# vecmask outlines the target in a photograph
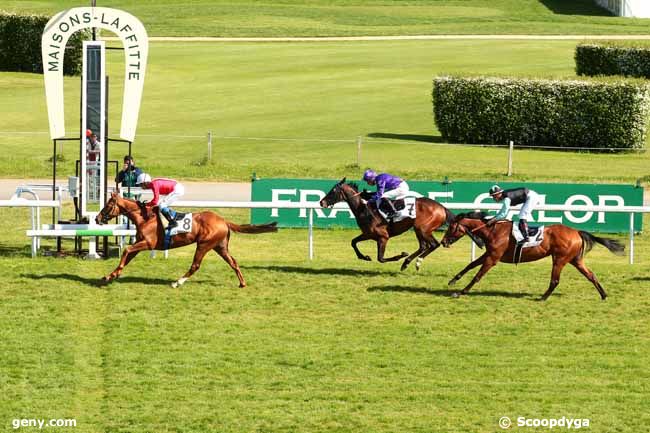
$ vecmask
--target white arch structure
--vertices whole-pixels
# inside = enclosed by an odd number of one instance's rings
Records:
[[[88,28],[100,28],[113,32],[122,40],[125,56],[125,77],[120,138],[129,141],[134,141],[143,90],[148,53],[148,35],[142,23],[133,15],[117,9],[98,7],[79,7],[63,11],[54,16],[46,25],[42,38],[42,57],[51,139],[65,138],[63,75],[63,63],[65,46],[71,35],[78,31]]]

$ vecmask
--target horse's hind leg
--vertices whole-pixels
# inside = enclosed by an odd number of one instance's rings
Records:
[[[560,275],[562,270],[567,263],[564,257],[560,258],[553,256],[553,264],[551,278],[548,289],[542,296],[540,299],[541,301],[545,301],[552,293],[559,284],[560,280]]]
[[[192,264],[187,272],[180,278],[176,281],[172,283],[172,287],[175,288],[182,286],[186,281],[189,278],[199,269],[202,261],[206,253],[210,250],[209,246],[205,245],[197,244],[197,249],[196,249]]]
[[[387,262],[396,261],[408,256],[408,253],[404,252],[400,254],[391,257],[385,258],[384,256],[387,243],[390,238],[379,238],[377,241],[377,258],[378,262],[383,263]]]
[[[570,263],[574,266],[595,286],[600,295],[602,300],[606,299],[607,295],[604,289],[600,283],[597,279],[594,273],[585,265],[582,257],[577,257]]]
[[[230,266],[235,272],[240,282],[239,287],[241,288],[246,287],[246,283],[236,260],[229,253],[227,240],[225,240],[214,248],[214,249]]]
[[[417,258],[416,263],[416,268],[419,270],[421,263],[426,257],[437,249],[441,244],[431,235],[430,234],[430,239],[428,239],[429,244],[427,249]]]
[[[413,253],[405,259],[401,267],[401,271],[405,271],[412,260],[418,257],[428,249],[429,244],[424,238],[420,232],[416,231],[416,235],[418,239],[419,243],[419,248]]]

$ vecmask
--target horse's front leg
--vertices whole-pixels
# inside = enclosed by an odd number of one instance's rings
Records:
[[[481,265],[487,256],[487,252],[469,264],[455,276],[448,282],[448,285],[451,286],[453,285],[459,280],[470,270],[474,268],[479,265]]]
[[[356,237],[351,241],[351,245],[354,250],[356,254],[358,259],[369,261],[371,261],[371,257],[367,255],[363,255],[358,248],[357,245],[358,242],[363,241],[370,239],[369,235],[365,233],[362,233],[362,234]]]
[[[103,277],[103,281],[107,283],[119,277],[122,271],[127,264],[141,251],[149,249],[148,242],[141,240],[132,245],[126,247],[122,255],[120,262],[114,271],[107,275],[108,276]]]
[[[467,286],[460,292],[453,295],[454,297],[458,297],[459,295],[463,295],[467,294],[474,285],[479,282],[482,277],[493,267],[498,263],[499,259],[492,256],[487,256],[484,260],[480,269]]]
[[[377,260],[381,263],[396,261],[408,256],[409,254],[406,252],[402,252],[401,254],[391,257],[385,259],[384,255],[387,243],[390,238],[385,238],[381,238],[377,240]]]

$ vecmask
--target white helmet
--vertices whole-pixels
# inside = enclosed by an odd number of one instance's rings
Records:
[[[151,182],[151,176],[146,173],[142,173],[137,177],[136,181],[136,185],[139,185],[145,182]]]

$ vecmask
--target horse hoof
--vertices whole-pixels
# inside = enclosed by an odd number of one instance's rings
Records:
[[[408,268],[409,264],[409,262],[408,261],[404,261],[402,265],[401,266],[400,270],[403,271],[404,271]]]
[[[452,286],[458,281],[455,279],[453,279],[448,282],[448,286]]]
[[[410,255],[409,254],[408,252],[402,252],[401,255],[402,257],[406,257]]]
[[[174,289],[179,287],[179,286],[178,282],[172,282],[171,285],[172,289],[173,287]]]
[[[416,271],[419,271],[421,267],[422,261],[423,260],[419,258],[417,259],[416,260]]]
[[[239,288],[245,288],[246,286],[247,285],[243,283],[239,285]]]
[[[455,292],[451,294],[451,297],[454,298],[458,298],[462,295],[461,294],[460,292]]]
[[[366,255],[367,256],[363,256],[362,259],[366,261],[370,261],[372,260],[371,257]]]

